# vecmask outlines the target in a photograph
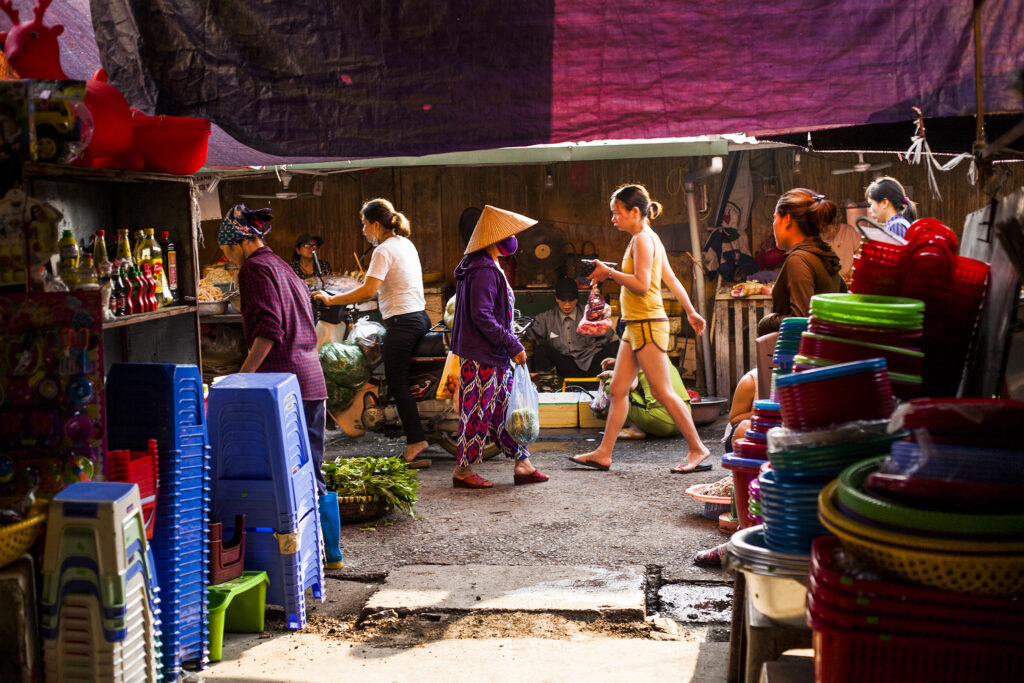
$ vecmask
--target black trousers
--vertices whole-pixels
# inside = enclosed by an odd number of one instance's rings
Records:
[[[424,441],[425,437],[415,401],[409,389],[409,375],[410,361],[417,345],[430,327],[430,320],[425,311],[411,313],[394,316],[383,321],[387,331],[384,337],[383,348],[383,357],[385,376],[390,394],[395,401],[408,444]]]
[[[303,400],[303,406],[311,452],[311,458],[313,462],[317,484],[318,494],[323,496],[326,492],[326,484],[321,466],[323,461],[325,437],[326,415],[325,400]]]
[[[601,371],[600,362],[606,358],[614,358],[618,352],[619,342],[608,342],[598,353],[587,368],[580,367],[573,358],[560,352],[551,346],[539,344],[535,348],[531,366],[532,370],[544,370],[554,367],[561,377],[594,377]]]

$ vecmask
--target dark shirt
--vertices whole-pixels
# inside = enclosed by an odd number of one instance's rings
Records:
[[[536,316],[534,323],[527,333],[529,337],[551,346],[562,354],[573,359],[580,368],[588,368],[594,359],[608,343],[617,340],[614,331],[610,329],[604,335],[597,337],[582,335],[576,331],[578,324],[585,314],[585,306],[579,302],[575,309],[568,315],[563,314],[557,304],[555,308],[543,312]]]
[[[311,273],[305,273],[302,269],[299,256],[293,256],[289,264],[297,276],[309,286],[320,288],[320,283],[319,278],[315,275]],[[322,276],[327,276],[333,274],[333,269],[328,261],[321,259],[320,262]]]
[[[461,358],[465,358],[493,366],[509,366],[512,357],[523,351],[523,346],[513,334],[511,322],[512,312],[512,291],[503,272],[498,265],[486,252],[478,251],[465,256],[455,270],[456,282],[456,305],[452,334],[452,351]]]
[[[318,356],[311,298],[308,289],[287,264],[268,247],[260,247],[249,256],[240,269],[238,278],[243,314],[243,332],[249,348],[257,337],[263,337],[275,343],[257,371],[295,373],[304,401],[327,399],[326,385]]]

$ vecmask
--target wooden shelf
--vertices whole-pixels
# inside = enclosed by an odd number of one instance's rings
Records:
[[[190,313],[195,313],[198,307],[194,305],[180,305],[160,309],[150,312],[135,314],[118,318],[112,321],[105,321],[103,325],[104,329],[109,329],[127,326],[159,319],[167,318]]]
[[[68,165],[37,162],[24,162],[22,166],[23,175],[50,179],[62,177],[92,181],[131,182],[169,182],[188,183],[192,181],[192,177],[141,171],[132,171],[113,169],[95,169]]]
[[[237,313],[228,313],[209,316],[201,316],[200,321],[202,323],[242,323],[242,315]]]

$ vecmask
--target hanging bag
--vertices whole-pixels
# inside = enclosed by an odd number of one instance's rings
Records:
[[[513,372],[513,382],[509,397],[505,420],[506,430],[513,439],[522,446],[527,446],[539,437],[539,400],[537,391],[530,377],[528,368],[525,363],[520,365],[515,365]]]

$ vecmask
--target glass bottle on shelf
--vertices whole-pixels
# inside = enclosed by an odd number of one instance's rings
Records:
[[[149,261],[150,257],[150,251],[149,246],[146,241],[145,234],[142,229],[137,229],[134,235],[134,245],[133,257],[134,261],[133,265],[141,269],[141,266]]]
[[[162,234],[164,265],[164,271],[166,276],[170,297],[168,303],[173,305],[177,300],[177,291],[178,287],[177,276],[176,249],[175,245],[170,239],[170,235],[168,231],[164,231]]]
[[[116,258],[123,266],[128,266],[133,263],[132,254],[132,249],[130,244],[129,233],[128,229],[119,229],[116,247]]]
[[[150,258],[149,263],[151,270],[151,275],[155,283],[155,297],[158,307],[163,306],[167,303],[169,293],[164,270],[163,250],[156,238],[154,232],[154,228],[147,228],[145,231],[146,239],[150,253]]]
[[[132,315],[141,312],[136,306],[136,290],[138,283],[131,278],[131,267],[127,265],[122,265],[120,271],[120,275],[125,288],[124,315]]]
[[[105,278],[109,278],[111,265],[108,256],[105,235],[105,230],[98,230],[95,236],[93,246],[93,261],[97,271],[97,274],[101,281]]]
[[[86,254],[80,257],[80,263],[75,275],[75,289],[99,289],[99,284],[94,265],[92,255]]]
[[[58,242],[59,256],[59,273],[64,282],[71,287],[75,282],[80,254],[78,245],[71,230],[67,229],[63,231],[59,244]]]

